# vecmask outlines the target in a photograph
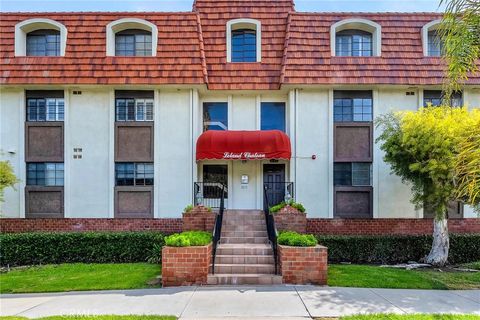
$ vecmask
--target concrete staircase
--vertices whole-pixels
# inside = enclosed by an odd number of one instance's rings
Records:
[[[271,245],[268,240],[264,214],[259,210],[227,210],[224,214],[222,229],[221,239],[217,249],[215,264],[215,274],[208,275],[208,284],[215,285],[233,285],[248,284],[252,285],[259,284],[265,285],[278,284],[282,284],[282,277],[274,274],[275,270],[273,253]]]

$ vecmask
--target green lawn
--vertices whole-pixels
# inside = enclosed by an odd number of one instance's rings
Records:
[[[72,264],[50,265],[15,270],[5,273],[0,273],[0,293],[22,293],[45,292],[77,291],[90,290],[129,289],[152,287],[146,284],[160,274],[160,265],[143,263],[117,264],[78,264]]]
[[[422,289],[480,289],[480,272],[475,273],[457,272],[442,272],[430,270],[408,270],[389,268],[382,268],[378,266],[360,265],[329,265],[328,276],[328,286],[353,287],[382,288]],[[474,264],[469,264],[469,267],[474,267]]]
[[[138,315],[132,315],[122,316],[112,315],[92,316],[75,315],[71,316],[56,316],[37,318],[33,319],[42,320],[118,320],[116,319],[123,320],[174,320],[178,319],[174,316],[160,316]],[[12,316],[14,317],[1,317],[0,315],[0,320],[26,320],[30,318]]]

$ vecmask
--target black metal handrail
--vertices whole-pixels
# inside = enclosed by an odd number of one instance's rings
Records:
[[[193,199],[193,203],[196,205],[204,205],[204,206],[216,209],[220,208],[222,195],[224,198],[224,202],[228,197],[228,188],[223,183],[219,182],[194,182]]]
[[[295,191],[293,182],[270,182],[266,181],[268,182],[264,182],[264,187],[266,190],[268,197],[268,205],[271,207],[277,205],[283,201],[287,201],[295,199]]]
[[[278,260],[277,239],[277,231],[275,225],[274,217],[270,212],[270,207],[268,199],[267,191],[267,187],[265,184],[264,189],[264,211],[268,238],[272,246],[273,253],[274,257],[275,273],[276,275],[278,272]]]
[[[213,238],[212,259],[212,274],[215,274],[215,265],[216,251],[218,243],[220,240],[223,220],[224,208],[224,199],[225,194],[224,192],[225,186],[223,186],[220,201],[219,211],[217,215],[216,215],[213,233]]]

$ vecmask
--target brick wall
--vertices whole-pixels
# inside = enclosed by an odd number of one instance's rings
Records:
[[[77,231],[158,231],[166,233],[180,232],[184,230],[182,218],[142,219],[111,219],[89,218],[65,218],[35,219],[13,218],[0,218],[0,233],[12,233],[42,231],[60,232]],[[330,219],[308,218],[307,223],[307,233],[319,234],[372,235],[387,235],[391,234],[402,235],[414,235],[431,234],[433,230],[433,221],[429,219]],[[450,219],[448,223],[450,233],[480,233],[480,218],[469,218],[467,219]],[[210,213],[210,221],[204,223],[210,231],[213,230],[214,214]]]
[[[80,231],[160,231],[166,233],[182,232],[182,218],[150,219],[117,219],[81,218],[42,219],[18,219],[2,218],[0,221],[0,232],[5,233],[15,233],[40,231],[57,232]]]
[[[318,245],[314,247],[294,247],[279,245],[279,251],[280,271],[283,279],[283,283],[288,284],[308,284],[327,285],[327,248],[323,246]]]
[[[187,247],[163,247],[162,252],[162,287],[173,286],[196,285],[207,284],[207,278],[211,262],[212,252],[212,243],[207,246]]]
[[[183,231],[190,231],[195,230],[212,232],[214,227],[215,219],[216,215],[211,209],[203,206],[195,206],[192,210],[187,213],[183,213]]]
[[[301,233],[305,233],[306,231],[307,221],[306,214],[301,212],[298,210],[288,205],[274,213],[275,225],[277,230],[288,231],[295,231]]]
[[[312,219],[307,219],[307,233],[317,234],[336,235],[415,235],[432,234],[433,230],[433,223],[432,219],[320,219],[314,218]],[[449,219],[448,224],[449,232],[454,233],[480,233],[480,218],[469,218],[467,219]]]

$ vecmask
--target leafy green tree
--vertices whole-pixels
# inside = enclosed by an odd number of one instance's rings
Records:
[[[458,197],[467,199],[467,202],[471,204],[480,212],[480,110],[473,111],[475,124],[471,127],[469,132],[464,132],[464,137],[460,144],[460,150],[455,162],[458,190]]]
[[[3,202],[3,199],[4,189],[8,187],[12,187],[13,189],[14,185],[18,182],[18,180],[13,172],[13,168],[12,167],[8,161],[0,161],[0,202]]]
[[[447,219],[447,206],[450,201],[469,199],[462,197],[457,184],[458,177],[456,167],[456,159],[460,153],[460,147],[465,138],[465,132],[470,132],[475,127],[478,110],[469,112],[466,108],[452,108],[447,106],[422,108],[417,111],[410,111],[391,113],[380,117],[376,120],[378,128],[382,131],[376,142],[381,142],[381,149],[385,152],[384,159],[390,165],[393,172],[411,185],[413,197],[412,201],[418,209],[427,204],[435,212],[432,248],[425,261],[434,265],[443,266],[448,260],[449,241]]]
[[[444,55],[447,61],[448,65],[446,73],[445,91],[448,98],[452,92],[461,90],[463,83],[468,79],[468,75],[479,71],[478,64],[480,57],[480,0],[441,0],[440,4],[446,4],[446,11],[441,24],[440,33],[445,45],[445,50]]]

